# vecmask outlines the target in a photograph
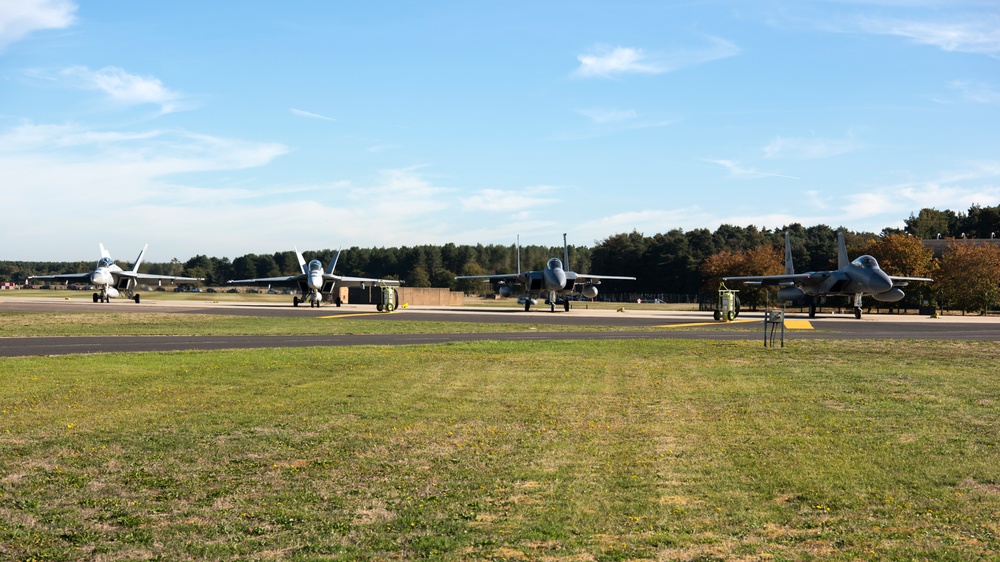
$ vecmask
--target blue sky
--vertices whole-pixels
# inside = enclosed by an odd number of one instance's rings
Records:
[[[773,228],[793,222],[879,231],[926,207],[964,211],[972,204],[1000,205],[1000,7],[987,1],[535,2],[271,2],[0,0],[0,196],[6,233],[0,259],[52,260],[96,258],[100,241],[119,259],[130,260],[147,241],[152,261],[303,249],[433,244],[513,243],[559,245],[564,231],[575,244],[588,245],[619,232],[653,233],[730,224]]]

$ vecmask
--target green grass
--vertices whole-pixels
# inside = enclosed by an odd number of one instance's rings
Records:
[[[596,325],[573,325],[504,323],[442,322],[399,319],[407,312],[396,312],[391,320],[387,315],[354,316],[348,315],[331,318],[303,317],[270,317],[203,314],[121,312],[95,314],[91,312],[69,313],[9,313],[0,313],[0,337],[111,335],[251,335],[346,334],[465,333],[489,333],[543,331],[640,331],[657,329],[638,327],[612,327]]]
[[[486,342],[450,345],[91,355],[0,360],[0,558],[13,560],[438,559],[628,560],[633,559],[991,559],[1000,551],[1000,407],[1000,346],[994,343],[797,341],[783,350],[764,349],[758,342],[624,341],[620,342]]]

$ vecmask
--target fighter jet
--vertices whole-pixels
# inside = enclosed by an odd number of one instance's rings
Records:
[[[335,275],[334,270],[340,254],[339,250],[333,255],[328,272],[324,272],[322,264],[319,260],[312,260],[307,264],[301,253],[295,247],[295,251],[299,264],[301,273],[296,275],[279,277],[233,280],[227,281],[231,285],[259,285],[295,287],[304,297],[293,296],[293,306],[297,307],[300,303],[309,302],[311,307],[317,307],[321,305],[323,295],[333,295],[339,287],[359,287],[364,288],[368,285],[387,286],[401,286],[401,280],[352,277]],[[342,302],[338,296],[333,299],[337,306],[341,306]]]
[[[510,296],[512,292],[511,284],[521,284],[527,293],[523,298],[524,310],[529,312],[532,305],[537,304],[537,296],[545,294],[545,303],[550,305],[550,311],[555,312],[557,302],[562,302],[567,313],[570,309],[570,301],[567,297],[569,293],[578,293],[587,298],[595,298],[598,293],[597,285],[603,280],[635,280],[635,277],[607,276],[578,273],[569,269],[569,255],[566,234],[564,234],[564,260],[554,257],[548,260],[543,270],[521,272],[518,242],[518,273],[477,276],[457,276],[456,279],[482,279],[498,285],[498,293],[504,297]]]
[[[139,254],[132,269],[127,271],[123,270],[114,262],[102,243],[99,244],[101,256],[94,271],[85,273],[33,276],[27,277],[29,281],[34,279],[62,281],[69,283],[91,284],[100,291],[93,293],[93,302],[110,302],[110,298],[124,296],[133,300],[136,304],[140,303],[140,295],[134,291],[139,281],[166,281],[199,282],[205,279],[177,276],[155,275],[139,273],[138,270],[148,246],[148,243]]]
[[[785,235],[785,263],[786,273],[782,275],[731,277],[724,277],[722,281],[742,281],[749,285],[778,287],[777,295],[780,300],[807,304],[810,318],[815,317],[817,304],[823,304],[827,296],[838,296],[853,297],[854,316],[859,320],[862,315],[862,297],[868,295],[881,302],[897,302],[906,296],[900,288],[912,281],[934,281],[930,278],[891,276],[881,270],[875,258],[866,254],[849,262],[842,229],[838,229],[838,270],[794,274],[788,231]]]

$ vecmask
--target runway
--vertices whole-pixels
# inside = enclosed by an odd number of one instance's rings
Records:
[[[764,340],[763,313],[744,312],[735,323],[716,323],[708,312],[678,312],[643,309],[641,305],[625,305],[622,311],[579,307],[569,312],[534,311],[526,313],[519,309],[479,307],[415,307],[387,314],[376,313],[373,306],[347,305],[343,307],[295,308],[287,304],[210,303],[193,301],[165,301],[145,300],[139,305],[126,301],[98,304],[83,300],[43,298],[10,298],[0,300],[0,314],[11,312],[40,313],[73,313],[131,312],[314,317],[331,321],[393,322],[408,321],[499,323],[525,325],[525,330],[493,333],[214,336],[92,336],[0,338],[0,357],[163,351],[241,349],[279,347],[440,344],[473,341],[544,341],[658,339],[743,340]],[[1000,341],[1000,318],[975,316],[944,316],[939,318],[911,315],[867,315],[859,321],[849,314],[824,314],[810,320],[804,314],[787,316],[785,341],[812,339],[923,339]],[[570,331],[550,332],[531,329],[531,325],[581,325],[609,327],[615,331]]]

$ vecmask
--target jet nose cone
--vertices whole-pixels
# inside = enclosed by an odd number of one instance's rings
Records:
[[[547,290],[557,291],[558,290],[562,290],[566,284],[566,275],[564,271],[559,269],[548,269],[543,271],[543,276]]]
[[[93,272],[90,278],[92,284],[98,285],[102,285],[107,284],[105,279],[105,275],[101,272]]]

